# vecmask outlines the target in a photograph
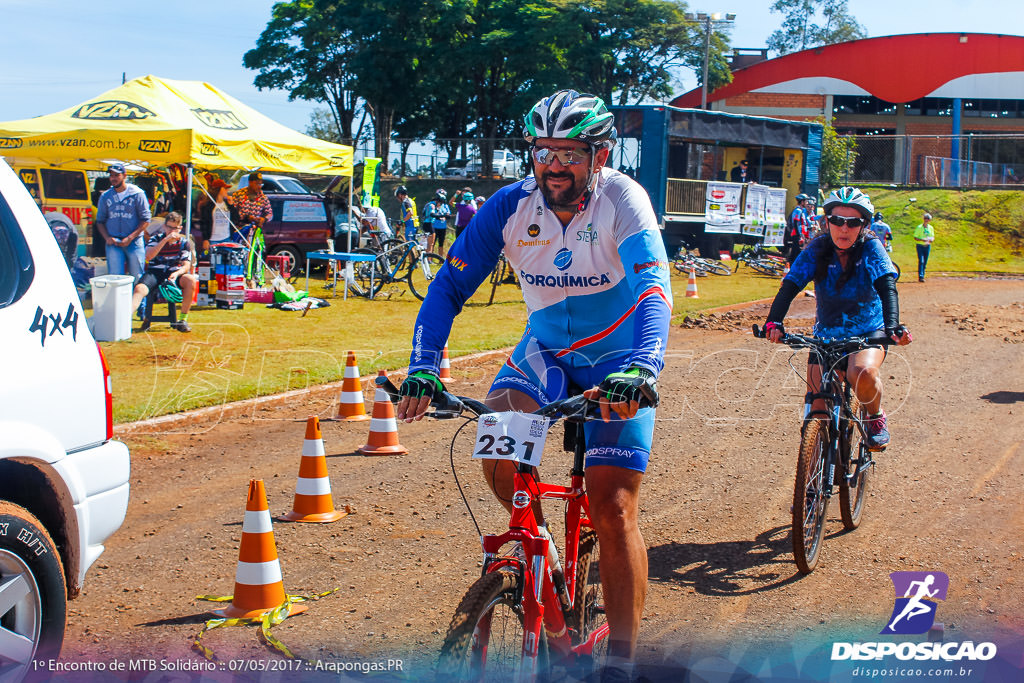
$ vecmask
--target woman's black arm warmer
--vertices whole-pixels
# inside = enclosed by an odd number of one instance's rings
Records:
[[[881,300],[885,330],[891,330],[895,328],[899,325],[899,309],[898,296],[893,275],[891,273],[883,276],[874,281],[874,287]]]
[[[789,280],[784,279],[778,292],[772,304],[766,321],[778,323],[782,323],[789,308],[792,302],[799,293],[800,289],[796,284]]]

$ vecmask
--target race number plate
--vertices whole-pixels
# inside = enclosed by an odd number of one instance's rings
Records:
[[[551,420],[548,418],[519,412],[510,411],[486,414],[479,419],[473,458],[511,460],[535,466],[539,465]]]

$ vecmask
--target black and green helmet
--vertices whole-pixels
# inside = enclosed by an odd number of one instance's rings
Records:
[[[615,143],[616,133],[614,126],[614,118],[602,99],[596,96],[569,89],[559,91],[538,101],[525,116],[524,139],[532,144],[539,138],[573,139],[595,146],[609,146]]]

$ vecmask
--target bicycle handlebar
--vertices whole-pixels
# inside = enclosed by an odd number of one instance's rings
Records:
[[[779,341],[795,349],[810,348],[850,353],[873,347],[897,345],[897,342],[888,337],[871,338],[865,337],[852,337],[840,339],[823,339],[811,336],[785,333]],[[754,338],[766,338],[766,330],[753,323],[752,328]]]
[[[467,410],[477,416],[495,412],[499,412],[476,399],[462,396],[457,396],[445,391],[435,396],[431,401],[431,407],[435,409],[428,415],[436,419],[450,419],[459,417]],[[563,418],[570,420],[581,420],[599,414],[599,404],[597,400],[587,398],[582,394],[548,403],[532,413],[539,416],[550,417],[561,414]],[[400,391],[387,376],[378,376],[375,380],[376,385],[382,389],[392,402],[397,404],[400,399]]]

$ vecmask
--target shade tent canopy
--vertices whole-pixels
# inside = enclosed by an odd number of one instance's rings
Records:
[[[281,172],[352,176],[353,148],[309,137],[274,121],[206,82],[167,80],[150,75],[135,79],[85,102],[56,113],[18,121],[0,122],[0,154],[20,162],[101,168],[112,159],[149,165],[188,164],[203,168],[263,169]]]

